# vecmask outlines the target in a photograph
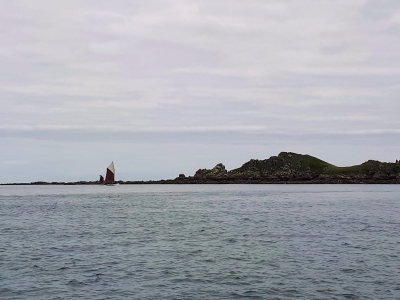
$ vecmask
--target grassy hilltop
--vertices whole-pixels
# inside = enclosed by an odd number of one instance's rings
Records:
[[[400,183],[400,163],[387,163],[370,160],[362,164],[348,167],[339,167],[312,156],[293,153],[291,152],[282,152],[277,156],[273,156],[264,160],[259,160],[253,159],[245,163],[239,168],[229,171],[226,170],[224,164],[218,164],[212,169],[201,169],[196,172],[193,178],[196,183],[277,183],[281,182],[328,183]]]

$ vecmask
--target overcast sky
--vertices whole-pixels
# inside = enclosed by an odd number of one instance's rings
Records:
[[[128,0],[0,1],[0,183],[11,182],[97,180],[112,160],[115,164],[117,179],[130,180],[174,178],[181,172],[191,176],[198,168],[211,168],[221,161],[229,169],[237,168],[251,158],[264,159],[283,151],[289,151],[312,155],[340,166],[358,164],[370,159],[393,162],[400,157],[400,0],[280,0],[240,1],[234,0],[138,1]]]

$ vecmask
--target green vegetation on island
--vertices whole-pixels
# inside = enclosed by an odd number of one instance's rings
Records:
[[[264,160],[259,160],[253,159],[247,162],[240,167],[228,172],[223,164],[218,164],[212,169],[200,169],[192,176],[185,179],[194,183],[400,183],[400,162],[388,163],[370,160],[362,164],[348,167],[338,167],[312,156],[293,153],[291,152],[282,152],[277,156],[273,156]],[[185,178],[179,177],[175,180],[184,180]]]

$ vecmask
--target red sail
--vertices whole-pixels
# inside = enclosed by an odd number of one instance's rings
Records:
[[[101,174],[100,177],[99,182],[102,183],[104,182],[104,178]]]
[[[111,162],[111,164],[107,167],[105,181],[104,179],[104,183],[108,184],[110,183],[114,183],[115,181],[115,170],[113,162]]]
[[[115,181],[114,174],[110,169],[107,169],[106,177],[105,179],[105,183],[111,183]]]

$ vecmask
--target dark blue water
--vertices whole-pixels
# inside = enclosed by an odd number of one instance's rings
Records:
[[[0,186],[0,299],[291,299],[400,299],[400,185],[136,185],[128,186]]]

